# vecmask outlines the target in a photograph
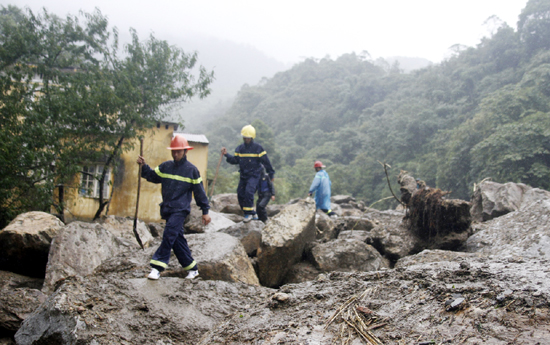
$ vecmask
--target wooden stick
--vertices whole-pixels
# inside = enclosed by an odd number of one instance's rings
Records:
[[[223,158],[223,154],[221,154],[220,157],[217,167],[215,175],[213,181],[210,194],[209,200],[211,201],[214,191],[215,184],[218,174],[220,166],[221,163]]]
[[[139,164],[138,175],[138,180],[137,195],[136,202],[135,215],[133,225],[133,232],[140,247],[144,250],[144,246],[137,231],[137,229],[138,209],[140,197],[141,178],[142,168],[142,164]],[[140,138],[140,156],[143,156],[143,138]]]

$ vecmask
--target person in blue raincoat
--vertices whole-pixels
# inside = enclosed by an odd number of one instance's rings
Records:
[[[331,209],[331,204],[330,200],[331,196],[331,182],[328,173],[322,168],[325,168],[321,161],[315,161],[314,167],[316,174],[309,189],[309,196],[311,196],[315,193],[316,208],[321,210],[330,216],[337,216]]]
[[[256,134],[254,127],[250,125],[245,125],[240,132],[243,137],[243,143],[236,148],[234,155],[229,154],[226,148],[222,146],[221,153],[226,157],[226,161],[231,164],[239,164],[240,179],[237,191],[239,204],[244,214],[244,223],[259,219],[254,208],[254,196],[258,188],[264,166],[271,181],[273,181],[275,172],[265,151],[262,146],[254,141]]]

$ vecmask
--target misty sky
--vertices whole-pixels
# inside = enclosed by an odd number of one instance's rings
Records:
[[[448,55],[450,46],[457,44],[474,46],[491,31],[491,25],[484,25],[485,20],[494,15],[515,28],[519,14],[528,0],[386,0],[341,0],[337,1],[287,0],[268,1],[224,0],[135,0],[131,1],[119,0],[0,0],[1,5],[12,4],[21,7],[29,7],[35,12],[43,7],[58,15],[75,14],[81,9],[89,12],[98,7],[120,31],[127,32],[129,27],[135,27],[142,36],[153,31],[158,38],[169,35],[213,37],[251,46],[284,63],[295,63],[307,57],[322,58],[328,55],[335,58],[345,53],[368,51],[372,58],[396,56],[422,57],[438,63]]]

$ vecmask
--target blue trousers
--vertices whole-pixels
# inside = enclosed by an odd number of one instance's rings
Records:
[[[196,269],[196,263],[192,257],[188,244],[184,236],[184,229],[183,224],[188,214],[187,212],[171,213],[167,218],[162,241],[159,247],[154,254],[150,264],[153,268],[155,268],[161,272],[167,268],[170,258],[172,248],[178,260],[178,261],[185,270]]]
[[[254,210],[254,196],[256,191],[258,187],[260,176],[251,176],[245,178],[241,177],[238,184],[237,192],[239,204],[245,215],[247,214],[254,215],[257,213]]]
[[[260,221],[266,222],[268,218],[266,209],[267,205],[271,199],[272,194],[268,191],[266,192],[259,192],[258,194],[258,198],[256,204],[256,209],[258,217]]]

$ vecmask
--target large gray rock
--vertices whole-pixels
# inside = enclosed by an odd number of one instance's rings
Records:
[[[51,241],[64,225],[57,217],[43,212],[29,212],[18,215],[10,224],[0,231],[0,270],[9,271],[33,277],[44,278],[47,264]]]
[[[323,239],[328,240],[337,238],[341,227],[338,226],[341,221],[337,218],[332,218],[327,215],[321,210],[317,210],[315,217],[315,224],[317,228],[317,232],[316,239]]]
[[[112,257],[125,250],[136,247],[129,241],[114,235],[100,224],[96,223],[86,223],[77,221],[69,224],[61,230],[52,242],[48,260],[43,290],[42,291],[49,294],[53,292],[56,282],[71,276],[85,276],[91,274],[104,260]]]
[[[111,216],[103,217],[99,222],[102,226],[116,236],[126,240],[134,245],[134,247],[139,248],[139,244],[133,232],[133,219],[125,217]],[[144,247],[149,247],[153,237],[147,225],[138,219],[136,226],[136,230]]]
[[[207,233],[216,232],[220,230],[231,226],[235,224],[235,222],[229,219],[222,214],[214,211],[209,211],[209,215],[212,221],[207,225],[205,227],[202,223],[202,210],[194,204],[191,208],[191,212],[186,219],[184,226],[186,233]]]
[[[339,233],[338,238],[339,239],[343,240],[352,239],[361,241],[366,243],[368,238],[370,237],[370,233],[369,231],[361,230],[344,230]]]
[[[216,232],[218,233],[200,234],[191,234],[186,236],[188,242],[193,254],[194,259],[198,262],[198,266],[201,278],[211,280],[220,280],[234,282],[240,282],[255,285],[259,285],[258,279],[251,262],[245,250],[240,241],[236,238],[224,233]],[[176,276],[187,275],[180,269],[173,272],[166,271],[166,276]]]
[[[356,217],[358,216],[349,216],[345,217],[341,217],[344,222],[344,229],[347,230],[364,230],[368,231],[372,230],[375,226],[373,220],[362,216]]]
[[[469,252],[478,252],[492,255],[503,256],[515,256],[545,259],[550,259],[550,199],[542,199],[533,203],[524,206],[519,210],[507,214],[478,225],[478,231],[466,241],[466,250]]]
[[[232,221],[235,223],[238,223],[243,221],[244,217],[240,215],[231,213],[223,213],[223,216]]]
[[[276,215],[282,211],[284,209],[285,205],[281,204],[271,204],[271,203],[267,205],[266,209],[268,217],[270,218]]]
[[[374,209],[370,209],[364,213],[363,218],[369,220],[374,224],[374,228],[369,233],[367,243],[373,246],[383,255],[394,262],[400,258],[421,250],[418,239],[411,233],[403,223],[404,212],[388,210],[389,211],[379,211]]]
[[[310,198],[304,200],[300,200],[294,204],[288,205],[277,215],[271,219],[262,232],[262,242],[260,250],[258,254],[258,266],[260,283],[265,286],[274,287],[280,285],[287,272],[292,265],[300,260],[306,244],[314,240],[316,235],[315,220],[315,202]]]
[[[447,193],[439,189],[426,188],[415,192],[410,201],[406,219],[407,228],[419,239],[421,249],[431,249],[460,250],[466,240],[472,234],[470,209],[471,203],[458,199],[446,199]]]
[[[478,186],[477,184],[471,200],[472,204],[470,212],[474,221],[483,222],[506,214],[520,209],[523,205],[527,205],[543,198],[550,198],[550,192],[531,187],[521,183],[508,183],[502,184],[490,181],[482,181]]]
[[[336,195],[331,197],[331,202],[335,203],[336,204],[348,204],[356,199],[349,195]]]
[[[229,213],[238,215],[243,216],[243,212],[239,205],[238,198],[237,194],[233,193],[228,193],[224,194],[218,194],[213,196],[211,202],[211,210],[221,213]]]
[[[473,259],[483,257],[484,255],[476,253],[471,253],[451,251],[435,249],[436,250],[423,250],[422,252],[399,259],[396,263],[394,268],[413,267],[423,267],[423,265],[430,264],[435,267],[436,266],[442,268],[444,267],[450,269],[460,269],[460,262],[466,262]]]
[[[352,239],[345,240],[337,239],[323,243],[317,244],[311,251],[311,255],[313,263],[317,269],[324,272],[339,271],[375,271],[384,268],[389,268],[389,261],[381,256],[379,252],[373,247],[361,241]]]
[[[47,296],[40,291],[44,279],[33,278],[24,276],[9,272],[0,271],[0,334],[14,335],[21,325],[24,319],[29,315],[42,303],[46,300]]]
[[[333,212],[337,213],[339,216],[344,217],[361,217],[364,211],[359,208],[358,208],[351,204],[347,204],[343,203],[344,204],[337,204],[337,207],[332,207]]]
[[[261,304],[273,292],[269,289],[257,286],[219,281],[192,280],[163,277],[156,281],[140,278],[120,279],[116,273],[111,275],[90,276],[85,279],[66,279],[60,286],[40,307],[25,320],[14,338],[19,345],[42,344],[176,344],[188,345],[197,344],[202,334],[224,320],[227,316],[236,312],[243,314],[253,305]]]
[[[417,189],[417,184],[415,178],[409,175],[407,171],[401,170],[399,175],[397,181],[400,184],[401,200],[406,206],[408,204],[412,196]]]
[[[253,221],[246,223],[237,223],[227,228],[220,230],[220,232],[228,234],[239,239],[244,247],[247,254],[252,257],[256,256],[257,252],[260,247],[261,241],[262,231],[265,226],[264,222],[258,221]]]
[[[302,283],[307,281],[311,281],[316,279],[318,275],[323,272],[318,269],[311,263],[307,261],[302,261],[293,265],[288,272],[284,279],[283,284],[293,284]]]

